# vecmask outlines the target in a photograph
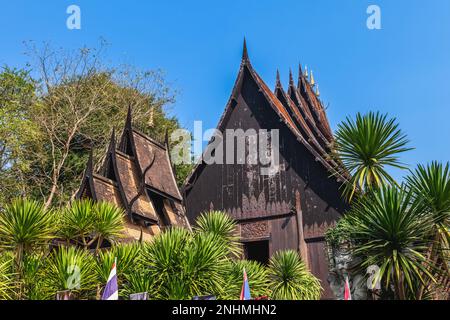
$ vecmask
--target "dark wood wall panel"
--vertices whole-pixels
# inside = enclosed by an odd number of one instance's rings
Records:
[[[271,239],[273,239],[271,243],[271,255],[280,250],[290,249],[297,250],[298,248],[298,236],[296,222],[297,224],[296,217],[293,215],[282,218],[270,220],[271,232]]]
[[[326,246],[325,241],[316,241],[307,243],[308,252],[308,256],[311,270],[316,277],[320,279],[324,291],[322,295],[322,299],[333,299],[334,296],[330,288],[327,280],[328,276],[328,264],[326,252]]]

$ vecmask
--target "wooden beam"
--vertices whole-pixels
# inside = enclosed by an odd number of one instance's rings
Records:
[[[304,237],[303,222],[303,215],[301,205],[301,200],[300,193],[297,189],[296,194],[296,205],[298,236],[298,250],[302,259],[308,268],[310,267],[308,255],[308,251],[306,242]]]

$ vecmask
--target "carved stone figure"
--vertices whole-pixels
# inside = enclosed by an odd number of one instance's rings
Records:
[[[347,243],[343,243],[338,246],[330,246],[328,251],[330,272],[329,270],[328,282],[337,300],[344,300],[344,293],[345,277],[347,276],[349,280],[350,289],[353,300],[367,300],[367,287],[365,275],[354,272],[354,266],[358,263],[358,259],[353,257],[350,250],[350,245]]]

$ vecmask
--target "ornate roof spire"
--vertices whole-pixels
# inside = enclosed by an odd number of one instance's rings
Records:
[[[311,74],[310,81],[311,86],[315,86],[316,82],[315,84],[314,74],[313,76],[313,72],[311,69],[311,73],[310,71]]]
[[[292,71],[290,68],[289,73],[289,85],[294,85],[293,74],[292,75]]]
[[[320,95],[319,86],[317,83],[316,88],[316,92],[315,93],[318,98]]]
[[[132,122],[132,116],[131,103],[128,108],[126,120],[125,125],[126,126],[124,127],[131,128]]]
[[[88,162],[86,168],[86,175],[91,176],[93,173],[93,147],[92,145],[89,154]]]
[[[277,68],[276,77],[276,88],[282,87],[281,86],[281,84],[279,71]]]
[[[308,74],[308,68],[306,64],[305,66],[305,71],[304,75],[308,80],[309,75]]]
[[[242,63],[249,62],[248,52],[246,42],[246,40],[244,36],[243,46],[242,59]]]
[[[298,71],[298,86],[299,88],[301,83],[301,79],[303,75],[303,73],[302,68],[300,63],[299,62]]]
[[[115,130],[113,127],[111,134],[109,147],[109,151],[115,150],[116,139]]]

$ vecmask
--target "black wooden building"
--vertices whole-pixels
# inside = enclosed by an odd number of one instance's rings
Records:
[[[203,161],[199,162],[187,180],[183,191],[187,215],[192,225],[198,214],[212,209],[225,211],[238,221],[240,233],[246,258],[266,262],[276,250],[289,249],[298,250],[312,272],[321,280],[325,298],[333,296],[327,284],[328,265],[324,237],[325,231],[336,222],[347,207],[342,197],[340,187],[346,178],[337,173],[337,164],[327,156],[333,137],[324,108],[310,78],[299,69],[298,84],[294,84],[291,72],[288,90],[283,89],[278,74],[275,90],[271,91],[253,68],[248,56],[245,41],[243,55],[238,75],[229,100],[217,128],[221,133],[228,129],[254,129],[279,130],[279,145],[280,159],[278,172],[272,175],[260,175],[262,164],[207,164]],[[229,142],[224,133],[224,145]]]

